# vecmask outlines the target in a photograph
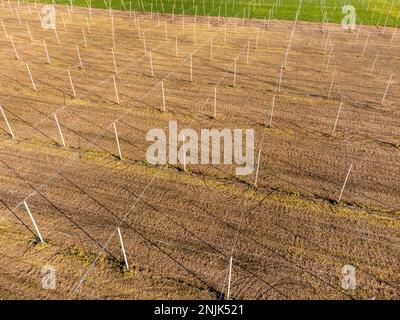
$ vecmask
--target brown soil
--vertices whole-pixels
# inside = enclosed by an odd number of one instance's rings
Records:
[[[273,116],[272,127],[265,126],[294,22],[272,21],[269,26],[262,21],[228,19],[225,44],[225,20],[198,18],[194,37],[194,18],[168,15],[153,16],[140,14],[140,30],[145,32],[146,46],[152,54],[154,69],[153,78],[135,18],[127,12],[114,12],[117,71],[116,80],[121,102],[116,105],[113,83],[111,20],[108,11],[93,10],[90,34],[86,23],[87,9],[75,8],[70,19],[66,7],[57,6],[58,44],[53,30],[42,30],[38,16],[39,6],[20,4],[20,25],[15,12],[17,4],[12,2],[13,15],[5,4],[0,10],[8,34],[12,35],[19,57],[16,61],[11,42],[0,27],[0,101],[15,135],[12,140],[1,116],[0,145],[0,298],[177,299],[214,299],[226,292],[229,261],[233,247],[232,299],[337,299],[400,298],[399,150],[400,146],[399,107],[400,36],[396,34],[391,43],[393,29],[362,28],[360,34],[345,32],[337,25],[328,25],[334,56],[329,59],[330,46],[325,51],[327,35],[321,25],[301,22],[296,26]],[[258,187],[253,186],[254,176],[236,177],[233,165],[190,165],[185,173],[180,166],[151,166],[145,160],[147,130],[154,128],[167,129],[169,120],[177,120],[179,128],[254,128],[256,137],[256,149],[262,148]],[[349,264],[356,268],[357,289],[347,291],[341,287],[342,267]],[[45,264],[55,267],[57,274],[57,290],[43,290],[41,270]],[[25,198],[47,244],[35,243],[35,230],[22,203]],[[115,230],[119,225],[124,239],[130,271],[124,270],[118,236]],[[123,158],[118,160],[112,123],[116,118]],[[52,112],[57,113],[68,147],[62,147]],[[336,203],[351,162],[353,166],[340,204]],[[217,119],[212,118],[214,88],[217,84]],[[167,111],[162,113],[161,79],[164,83]],[[77,96],[73,99],[66,69],[70,70]],[[341,99],[343,103],[335,134],[331,135]],[[393,80],[383,105],[381,101],[391,73]],[[189,82],[189,58],[193,53],[193,82]],[[25,63],[30,67],[37,89],[33,91]],[[237,57],[236,87],[233,87],[233,60]],[[327,98],[334,69],[336,74],[331,97]],[[77,43],[83,60],[83,69],[78,68]],[[51,63],[47,63],[42,39],[46,41]],[[82,26],[85,30],[88,47],[83,46]],[[369,72],[378,50],[378,57],[374,72]],[[248,40],[250,44],[249,64],[246,60]],[[213,41],[213,55],[210,59],[210,37]],[[61,11],[66,21],[66,31],[61,22]],[[175,52],[175,35],[178,39],[178,57]],[[26,21],[32,33],[33,41],[29,39]],[[369,32],[368,45],[361,56]]]

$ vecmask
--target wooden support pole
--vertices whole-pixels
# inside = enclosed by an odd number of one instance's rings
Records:
[[[361,58],[363,58],[366,50],[370,35],[370,34],[369,32],[364,46],[363,49],[362,53]]]
[[[63,148],[64,147],[66,146],[64,138],[59,122],[56,114],[54,113],[53,112],[53,116],[56,122],[56,123],[60,137]]]
[[[5,25],[3,21],[3,19],[0,19],[3,29],[3,30],[5,34],[6,38],[9,38],[9,36],[6,29]]]
[[[115,47],[115,32],[114,19],[113,15],[111,15],[111,19],[112,35],[112,45],[114,49]],[[140,35],[140,32],[139,33]]]
[[[261,148],[260,148],[258,153],[257,162],[255,177],[255,179],[254,186],[257,187],[258,185],[257,186],[258,180],[259,170],[261,155]]]
[[[61,14],[61,18],[64,30],[65,32],[67,30],[64,17],[62,12]]]
[[[27,211],[30,218],[32,222],[37,233],[37,235],[41,243],[45,243],[44,242],[38,227],[36,223],[28,206],[25,200],[24,203],[23,201],[26,211]]]
[[[86,20],[87,30],[88,28],[88,34],[91,34],[90,26],[87,16],[85,16]]]
[[[385,103],[384,102],[388,91],[391,83],[392,82],[393,74],[391,74],[389,80],[387,84],[387,86],[385,90],[384,94],[382,98],[381,104]]]
[[[146,43],[145,32],[143,32],[143,41],[144,51],[144,55],[148,54],[147,53],[147,48]]]
[[[213,57],[213,38],[211,38],[210,43],[210,61]]]
[[[78,45],[79,44],[76,44],[77,56],[78,54],[79,62],[79,66],[77,66],[81,69],[83,68],[83,64],[81,58],[80,51]]]
[[[162,99],[163,107],[163,111],[166,111],[165,100],[164,87],[163,80],[161,83]]]
[[[15,137],[10,125],[3,109],[1,105],[0,108],[2,114],[7,126],[9,132],[12,139]]]
[[[328,94],[328,99],[330,98],[332,91],[335,77],[336,73],[336,69],[335,69],[331,80],[330,87]]]
[[[88,47],[85,33],[84,28],[82,25],[82,31],[83,37],[85,48],[87,48]]]
[[[255,47],[258,48],[259,36],[259,29],[257,26],[256,37]]]
[[[115,76],[113,75],[112,77],[115,91],[116,101],[117,104],[120,104],[120,101],[118,92],[116,82]]]
[[[190,72],[190,82],[194,81],[193,80],[193,64],[192,59],[193,61],[192,56],[192,54],[189,55]]]
[[[58,44],[60,44],[60,41],[57,30],[55,27],[54,31],[57,43]]]
[[[395,39],[396,32],[398,28],[398,26],[397,24],[393,31],[390,43],[393,43],[394,37]]]
[[[26,2],[29,14],[32,16],[32,11],[30,7],[28,0],[27,2]]]
[[[370,75],[372,75],[374,69],[376,64],[379,53],[379,51],[377,51],[377,52],[374,59],[373,63],[370,70]]]
[[[31,80],[32,86],[34,91],[37,91],[34,81],[33,77],[28,64],[26,64],[27,69]]]
[[[73,94],[74,99],[76,96],[75,90],[72,79],[69,69],[68,68],[67,72],[69,79],[71,87]]]
[[[217,110],[217,87],[215,87],[214,90],[214,109],[213,116],[214,120],[216,118]]]
[[[183,171],[186,172],[186,154],[187,156],[186,152],[186,148],[183,153]]]
[[[362,24],[364,22],[361,22],[358,28],[358,30],[355,42],[356,44],[358,41],[361,30]]]
[[[121,246],[121,248],[123,256],[125,263],[126,269],[129,270],[129,265],[127,259],[124,245],[120,229],[119,227],[117,228],[120,242]]]
[[[343,193],[349,177],[351,171],[353,167],[353,163],[351,163],[351,164],[348,171],[346,176],[345,179],[345,180],[341,189],[340,195],[339,196],[337,202],[340,203]]]
[[[19,13],[16,7],[15,11],[18,21],[19,25],[21,25],[22,24]]]
[[[269,122],[268,127],[272,127],[273,111],[274,113],[275,103],[276,95],[274,94],[272,98],[272,105],[270,113]]]
[[[227,25],[225,22],[224,29],[224,46],[226,46],[227,40]]]
[[[248,65],[249,61],[249,57],[250,45],[250,41],[248,41],[247,46],[247,51],[246,62]]]
[[[115,135],[117,145],[118,155],[119,159],[122,160],[122,155],[120,145],[118,134],[117,128],[116,126],[116,122],[113,122],[114,133]]]
[[[115,74],[117,74],[117,66],[115,56],[114,48],[112,47],[111,49],[113,61],[114,71]]]
[[[177,58],[178,56],[178,36],[176,36],[175,47],[175,52]]]
[[[26,22],[26,24],[29,36],[31,42],[32,40],[33,42],[32,32],[31,34],[30,28],[28,22]]]
[[[334,126],[332,130],[331,135],[334,135],[337,125],[340,114],[343,104],[343,102],[341,102],[339,107],[335,121]]]
[[[150,64],[151,76],[154,77],[154,71],[153,66],[152,55],[150,51],[149,54],[149,60]]]
[[[333,48],[331,45],[330,51],[326,65],[325,70],[329,70],[328,69],[330,63],[330,59],[331,61]]]
[[[280,92],[282,80],[283,74],[284,64],[282,64],[280,72],[279,80],[278,85],[277,92]]]
[[[236,85],[236,79],[237,63],[237,58],[234,58],[234,68],[233,83],[233,87],[237,86]]]
[[[51,62],[50,59],[49,54],[47,48],[45,40],[43,38],[43,43],[46,55],[47,61],[47,63],[51,64],[49,63]]]
[[[16,49],[16,47],[14,43],[13,38],[12,36],[9,36],[9,38],[12,44],[16,60],[19,60],[20,59],[18,53]]]
[[[231,285],[232,270],[233,262],[233,258],[231,255],[230,260],[229,267],[228,284],[227,297],[228,301],[230,299]]]

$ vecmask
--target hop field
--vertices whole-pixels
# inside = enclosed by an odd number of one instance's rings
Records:
[[[353,32],[343,30],[329,8],[342,5],[337,1],[303,2],[298,15],[302,19],[315,21],[288,21],[296,15],[299,2],[252,3],[250,12],[248,4],[227,2],[227,14],[218,15],[220,5],[202,17],[202,9],[212,10],[212,2],[194,2],[199,14],[194,16],[193,2],[178,2],[173,15],[171,1],[141,3],[117,2],[111,11],[104,2],[80,3],[56,6],[57,28],[45,30],[41,23],[43,3],[4,1],[0,7],[0,298],[43,299],[398,299],[400,295],[400,172],[398,163],[400,152],[400,59],[400,34],[395,26],[375,27],[376,15]],[[147,161],[149,129],[157,128],[168,132],[169,121],[176,121],[179,129],[190,128],[197,132],[205,128],[254,129],[254,161],[252,175],[237,176],[233,164],[200,164],[186,163],[154,165]],[[392,10],[390,25],[395,25],[397,2],[379,3],[381,24]],[[48,270],[54,270],[54,288],[50,289],[42,282]],[[354,288],[343,280],[352,267],[355,271]],[[368,1],[358,1],[353,5],[368,7]],[[243,9],[252,17],[261,19],[243,19]],[[185,5],[185,14],[179,14],[179,3]],[[275,14],[264,20],[272,5]]]

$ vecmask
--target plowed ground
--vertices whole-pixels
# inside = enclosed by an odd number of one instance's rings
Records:
[[[212,18],[142,14],[114,10],[116,74],[113,65],[111,19],[108,11],[77,8],[69,15],[66,6],[57,6],[58,44],[54,30],[41,29],[38,13],[41,6],[12,3],[13,14],[5,3],[0,12],[8,34],[12,36],[19,58],[15,58],[13,45],[1,28],[0,35],[0,102],[15,135],[12,140],[2,116],[0,135],[0,298],[132,298],[139,299],[176,298],[215,299],[226,293],[229,258],[233,255],[231,298],[253,299],[300,299],[399,298],[400,287],[399,158],[399,104],[400,36],[391,28],[362,27],[360,34],[345,32],[338,26],[300,22],[295,26],[279,93],[277,85],[294,22]],[[189,165],[185,173],[180,165],[152,166],[146,162],[146,132],[153,128],[168,129],[168,120],[177,120],[179,129],[226,128],[254,128],[256,150],[262,149],[257,189],[253,185],[255,176],[236,177],[233,165]],[[54,291],[41,289],[43,265],[52,265],[57,271],[57,287]],[[345,290],[341,285],[343,265],[356,267],[357,289]],[[22,203],[26,200],[46,243],[40,245],[35,238],[36,232]],[[119,239],[115,229],[120,226],[130,267],[129,272],[124,268]],[[118,160],[113,124],[116,120],[123,158]],[[57,115],[67,146],[62,148],[53,113]],[[351,162],[353,166],[339,205],[337,200]],[[276,97],[271,128],[265,125],[269,120],[274,93]],[[213,120],[214,89],[217,85],[217,117]],[[162,111],[161,80],[165,87],[166,112]],[[331,135],[341,100],[343,104],[335,132]],[[383,105],[381,101],[391,73],[393,77]],[[189,54],[193,56],[193,82],[190,81]],[[26,64],[31,70],[37,90],[33,91]],[[116,103],[113,74],[119,91],[120,104]],[[76,44],[80,51],[84,67],[79,68]],[[71,75],[77,97],[72,93],[67,68]],[[236,86],[233,82],[235,57],[237,61]],[[48,64],[42,40],[46,42],[50,60]],[[327,97],[335,69],[331,97]],[[152,77],[150,66],[150,50],[154,69]],[[369,73],[378,51],[374,72]],[[26,23],[30,26],[33,42],[29,36]],[[81,29],[86,33],[86,48]]]

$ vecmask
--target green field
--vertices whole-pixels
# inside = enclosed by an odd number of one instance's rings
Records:
[[[97,8],[106,8],[106,1],[107,7],[110,1],[113,9],[124,10],[147,11],[171,13],[175,4],[174,12],[178,14],[185,13],[183,14],[194,15],[197,10],[197,15],[226,16],[253,18],[258,18],[262,19],[267,18],[271,15],[272,19],[290,20],[294,20],[299,4],[299,0],[214,0],[91,0],[92,7]],[[397,26],[399,20],[400,10],[400,0],[349,0],[345,1],[331,0],[303,0],[300,13],[299,19],[305,21],[321,21],[325,9],[326,11],[328,22],[333,22],[340,23],[345,14],[343,14],[341,9],[343,5],[349,4],[355,7],[357,15],[357,24],[380,25]],[[88,6],[88,0],[72,0],[74,5],[81,6]],[[70,0],[57,0],[56,3],[63,3],[68,4]]]

